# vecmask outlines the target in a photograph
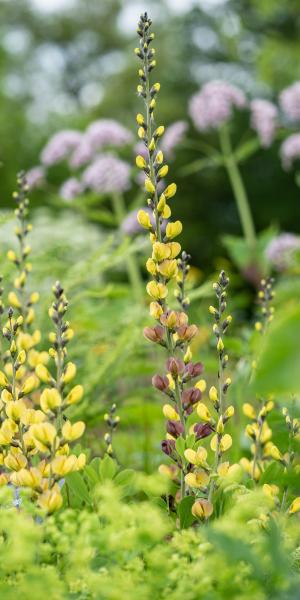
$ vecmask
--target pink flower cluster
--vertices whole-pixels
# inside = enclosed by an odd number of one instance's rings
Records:
[[[46,175],[45,169],[41,166],[36,166],[26,172],[26,179],[30,189],[33,189],[42,186],[45,180],[45,173]]]
[[[188,128],[188,124],[184,121],[176,121],[168,127],[166,129],[163,137],[161,143],[161,148],[167,157],[173,157],[175,148],[180,145]]]
[[[51,166],[68,158],[71,154],[78,146],[81,141],[82,137],[82,133],[78,131],[74,130],[64,130],[55,134],[48,142],[44,148],[41,154],[41,161],[43,165],[47,166]]]
[[[258,134],[261,144],[264,148],[268,148],[272,144],[276,130],[276,122],[278,114],[278,109],[272,102],[261,99],[255,99],[250,103],[251,113],[251,126]]]
[[[70,177],[72,178],[67,179],[62,185],[59,191],[61,197],[65,200],[71,200],[79,196],[84,190],[82,183],[75,177]]]
[[[105,194],[105,193],[110,194],[126,191],[130,186],[130,173],[131,169],[129,164],[109,153],[103,154],[96,158],[92,164],[87,167],[82,176],[83,185],[95,192]]]
[[[282,143],[280,151],[283,167],[286,169],[290,169],[295,161],[300,158],[300,133],[297,133],[290,136]]]
[[[279,97],[280,105],[283,111],[287,116],[290,120],[295,121],[300,120],[300,81],[296,81],[290,86],[284,89],[281,93]]]
[[[218,80],[213,80],[203,86],[201,90],[192,97],[189,104],[189,112],[196,128],[201,131],[206,131],[210,129],[217,129],[227,121],[231,117],[234,108],[243,109],[246,105],[246,97],[242,90],[224,81]]]
[[[293,256],[292,256],[295,251],[300,249],[300,238],[294,234],[288,233],[283,233],[275,238],[273,238],[266,248],[266,256],[278,271],[282,271],[289,267],[292,262]]]

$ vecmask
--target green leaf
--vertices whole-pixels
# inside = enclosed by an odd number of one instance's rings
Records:
[[[114,480],[115,483],[120,486],[128,486],[132,484],[135,476],[135,473],[133,469],[124,469],[117,474]]]
[[[192,505],[193,505],[195,500],[194,497],[190,496],[186,496],[186,497],[182,499],[178,506],[178,511],[180,522],[180,526],[182,529],[187,528],[190,526],[195,519],[194,518],[191,511]]]
[[[91,500],[88,488],[81,474],[77,472],[73,472],[66,476],[66,482],[74,495],[83,503],[91,504]]]
[[[262,395],[269,394],[296,394],[300,392],[299,366],[300,362],[300,306],[294,306],[277,315],[264,337],[255,377],[252,385],[255,392]]]
[[[178,437],[175,444],[176,449],[181,458],[184,458],[184,454],[185,448],[186,448],[185,441],[182,437]]]
[[[101,462],[99,468],[99,472],[101,480],[109,479],[113,479],[115,474],[116,474],[117,469],[117,465],[115,461],[110,457],[106,455]]]

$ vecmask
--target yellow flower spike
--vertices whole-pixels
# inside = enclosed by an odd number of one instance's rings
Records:
[[[171,250],[168,244],[165,244],[161,242],[154,242],[152,249],[152,258],[157,261],[160,262],[170,257],[171,255]]]
[[[1,371],[0,372],[0,387],[4,388],[8,387],[9,383],[7,378],[5,374]]]
[[[217,390],[215,386],[212,386],[209,391],[209,398],[214,404],[218,403],[218,394]]]
[[[176,277],[178,271],[178,267],[177,262],[174,258],[173,260],[166,260],[160,263],[158,267],[158,270],[165,278],[170,279]]]
[[[177,186],[175,183],[171,183],[171,184],[167,186],[163,193],[164,193],[166,199],[170,199],[175,195],[177,190]]]
[[[27,460],[26,458],[23,454],[19,452],[14,454],[11,451],[4,459],[4,463],[6,467],[12,470],[17,471],[27,466]]]
[[[169,169],[168,165],[165,165],[159,169],[158,174],[159,177],[162,178],[166,176],[169,170]],[[165,197],[167,197],[166,194]]]
[[[146,229],[151,229],[152,227],[151,223],[150,216],[148,213],[143,210],[139,210],[137,214],[137,220],[140,225]]]
[[[136,122],[137,120],[138,125],[143,125],[144,123],[144,116],[140,113],[138,113],[136,117]]]
[[[147,293],[155,300],[157,300],[166,298],[168,291],[167,287],[161,283],[157,283],[157,282],[153,280],[149,282],[148,283],[146,287],[147,291]]]
[[[300,511],[300,497],[298,497],[294,499],[289,508],[289,511],[288,509],[289,514],[293,514]]]
[[[204,488],[208,485],[210,478],[208,474],[207,474],[205,470],[200,470],[196,472],[192,472],[188,473],[185,477],[185,480],[188,486],[192,488],[199,489]]]
[[[179,236],[182,231],[182,225],[181,221],[177,220],[177,221],[170,223],[167,224],[166,231],[166,235],[168,239],[174,239],[172,238]]]
[[[256,420],[256,413],[253,407],[250,403],[244,403],[243,406],[243,412],[246,417],[254,420],[255,418]]]
[[[29,394],[30,393],[35,389],[37,388],[39,384],[39,380],[37,376],[33,375],[30,375],[25,381],[21,389],[22,394],[25,395]]]
[[[50,383],[52,379],[52,377],[45,365],[41,363],[39,363],[36,367],[35,372],[39,379],[44,383]]]
[[[154,319],[159,320],[160,316],[163,314],[163,310],[161,306],[158,302],[151,302],[150,305],[150,314]]]
[[[210,422],[212,419],[212,417],[209,410],[206,405],[200,402],[197,406],[197,413],[200,419],[204,421],[205,422]]]
[[[164,126],[160,126],[155,130],[154,135],[155,138],[161,137],[164,133],[164,129],[165,130]]]
[[[147,177],[145,180],[144,185],[147,192],[151,194],[154,194],[155,190],[155,187],[151,180]]]
[[[194,517],[203,520],[209,518],[213,513],[213,505],[207,500],[203,498],[199,498],[192,506],[191,510]]]
[[[52,389],[48,388],[46,388],[42,393],[40,397],[40,405],[42,409],[45,413],[49,411],[52,411],[61,406],[62,402],[62,399],[60,394],[57,389],[53,388]]]
[[[69,405],[75,404],[79,402],[82,398],[83,397],[84,389],[82,385],[76,385],[68,394],[66,398],[66,404]]]
[[[67,363],[65,371],[62,377],[62,380],[64,384],[68,384],[75,377],[77,369],[75,364],[71,362],[70,362],[68,363]]]
[[[146,169],[144,168],[148,165],[147,164],[145,160],[141,155],[137,155],[136,158],[136,166],[141,169]]]
[[[205,380],[203,379],[199,379],[201,380],[197,381],[194,387],[198,388],[202,393],[204,393],[207,387],[207,384]]]
[[[146,263],[146,268],[149,273],[153,276],[155,276],[157,272],[156,263],[152,258],[149,258]]]
[[[174,408],[169,404],[165,404],[163,407],[163,415],[164,415],[166,419],[171,420],[179,421],[180,419],[179,415],[178,414]]]
[[[18,422],[20,421],[22,415],[26,410],[26,406],[22,400],[15,400],[17,401],[12,401],[7,403],[5,406],[5,410],[8,417],[10,419],[13,421]]]
[[[230,435],[229,434],[225,434],[225,435],[221,437],[219,445],[220,452],[224,452],[228,450],[232,445],[232,439]],[[210,445],[211,449],[215,452],[217,450],[217,446],[218,436],[216,433],[211,440]]]
[[[64,438],[68,441],[73,441],[78,439],[83,435],[85,428],[85,424],[83,421],[79,421],[73,424],[69,421],[66,421],[63,426],[62,429],[62,434]]]
[[[42,494],[38,497],[38,501],[39,506],[50,514],[60,509],[63,503],[63,499],[58,485],[55,485],[51,490],[47,490]]]

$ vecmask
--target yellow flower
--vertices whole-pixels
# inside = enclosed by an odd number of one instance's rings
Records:
[[[289,508],[289,514],[293,514],[300,511],[300,497],[298,497],[294,499]]]
[[[83,435],[85,428],[85,424],[83,421],[79,421],[75,423],[72,425],[70,421],[66,421],[63,426],[62,429],[62,433],[64,438],[69,441],[73,441],[79,438]]]
[[[156,137],[161,137],[163,135],[164,131],[164,126],[160,126],[155,130],[154,135]]]
[[[138,113],[136,117],[136,120],[139,125],[143,125],[144,121],[144,116],[140,113]]]
[[[21,389],[22,394],[25,395],[29,394],[30,393],[36,388],[37,388],[39,383],[39,379],[34,375],[30,375],[25,381]]]
[[[221,437],[219,444],[219,449],[222,453],[228,450],[232,445],[232,439],[230,435],[229,434],[225,434],[225,435]],[[217,444],[218,436],[216,433],[211,440],[210,445],[211,449],[215,452],[217,449]]]
[[[192,472],[188,473],[185,477],[185,481],[189,487],[198,489],[205,488],[209,482],[209,475],[204,470],[200,470],[196,472]]]
[[[256,415],[255,411],[253,407],[250,403],[244,403],[243,406],[243,412],[247,418],[254,419],[256,419]]]
[[[30,427],[29,431],[34,440],[35,445],[40,452],[45,452],[52,446],[54,441],[57,434],[56,429],[51,423],[47,422],[42,422],[44,423],[35,424]]]
[[[151,194],[154,194],[155,190],[155,187],[151,180],[147,177],[144,183],[146,191]]]
[[[136,164],[138,168],[143,169],[147,166],[147,164],[145,160],[141,155],[137,155],[136,158]]]
[[[85,465],[85,455],[80,453],[79,457],[72,455],[67,456],[65,455],[59,455],[55,457],[51,463],[51,471],[55,474],[63,476],[71,472],[77,471],[82,469]]]
[[[203,498],[201,498],[196,501],[193,505],[191,510],[194,517],[199,518],[202,520],[209,518],[212,515],[213,511],[213,505],[207,500]]]
[[[25,456],[21,453],[15,453],[10,452],[4,459],[4,463],[6,467],[12,470],[17,471],[27,466],[27,460]]]
[[[178,220],[174,222],[172,222],[167,224],[166,231],[166,235],[168,239],[174,239],[172,238],[179,236],[182,231],[182,223]]]
[[[1,371],[0,372],[0,385],[2,388],[6,388],[9,384],[8,380],[5,374]]]
[[[20,419],[22,424],[26,425],[27,426],[35,424],[40,423],[46,420],[46,415],[41,410],[30,408],[31,409],[26,409],[26,411],[22,414]]]
[[[176,478],[178,474],[178,468],[174,466],[176,465],[169,466],[164,464],[160,464],[158,468],[159,473],[165,477],[166,477],[171,480],[177,479]]]
[[[61,493],[57,484],[51,490],[47,490],[42,494],[38,498],[38,503],[41,508],[45,510],[50,514],[59,509],[62,505],[63,501]]]
[[[278,496],[279,492],[279,488],[277,485],[271,484],[265,484],[262,486],[262,490],[264,494],[273,498],[274,496]]]
[[[147,284],[146,290],[147,288],[147,293],[155,300],[163,299],[167,296],[168,292],[166,286],[153,280]]]
[[[7,253],[7,258],[12,262],[18,261],[17,260],[17,256],[16,254],[13,250],[9,250]]]
[[[52,379],[51,375],[45,365],[41,363],[37,364],[37,365],[35,370],[36,374],[41,381],[45,383],[50,383],[50,382]]]
[[[152,258],[156,261],[160,262],[170,257],[171,253],[171,248],[170,250],[169,244],[165,244],[161,242],[156,242],[153,244],[152,251]]]
[[[197,406],[197,413],[201,420],[205,421],[206,422],[210,422],[212,418],[210,413],[207,407],[204,403],[199,403]]]
[[[74,363],[70,362],[68,363],[67,363],[65,371],[63,375],[62,380],[64,384],[67,384],[75,377],[76,373],[76,366]]]
[[[180,252],[181,250],[181,245],[177,242],[169,242],[167,245],[170,250],[170,258],[176,258]]]
[[[177,190],[177,186],[175,183],[171,183],[171,184],[167,186],[167,187],[163,192],[167,200],[171,198],[175,195]]]
[[[39,469],[34,467],[32,467],[29,469],[22,468],[18,471],[13,472],[10,476],[10,480],[14,485],[24,487],[39,488],[41,485],[42,475]]]
[[[206,458],[207,460],[207,450],[203,447],[198,447],[197,451],[195,451],[191,449],[187,449],[184,451],[184,455],[187,461],[193,465],[207,467]]]
[[[53,388],[52,389],[48,388],[46,388],[42,393],[40,397],[40,404],[42,409],[45,413],[49,411],[52,411],[61,406],[62,402],[62,399],[60,394],[57,389]]]
[[[163,310],[161,306],[158,302],[151,302],[150,305],[150,315],[154,318],[158,320],[163,313]]]
[[[8,417],[12,420],[16,422],[19,422],[22,415],[26,411],[26,407],[23,401],[22,400],[18,400],[16,401],[12,401],[7,403],[5,406],[6,413]]]
[[[230,405],[226,410],[224,414],[224,419],[226,419],[226,420],[230,418],[234,415],[235,411],[234,406],[232,405]]]
[[[215,386],[212,386],[209,391],[209,398],[215,405],[218,401],[218,394],[217,390]]]
[[[176,277],[178,270],[177,262],[174,258],[173,260],[166,260],[160,263],[158,267],[158,271],[166,278],[169,279]]]
[[[165,177],[167,174],[169,170],[169,169],[168,165],[165,165],[161,167],[158,172],[158,176],[161,178]]]
[[[166,419],[178,421],[180,420],[180,418],[178,414],[174,408],[169,404],[165,404],[163,407],[163,413]]]
[[[14,292],[10,292],[8,295],[8,301],[10,305],[14,307],[19,309],[22,306],[20,301],[16,293]]]
[[[197,383],[196,381],[195,387],[197,388],[203,393],[205,392],[207,385],[205,380],[204,379],[200,379]]]
[[[151,229],[152,227],[149,214],[143,210],[139,210],[137,214],[137,220],[139,224],[143,227],[147,229]]]
[[[11,443],[13,436],[13,432],[11,428],[9,426],[7,420],[1,425],[0,432],[0,445],[8,445]]]
[[[83,395],[84,390],[82,385],[76,385],[68,394],[66,398],[66,402],[68,405],[73,404],[75,404],[81,400]]]
[[[153,276],[157,275],[156,274],[156,262],[151,258],[149,258],[146,263],[146,267],[148,272]]]

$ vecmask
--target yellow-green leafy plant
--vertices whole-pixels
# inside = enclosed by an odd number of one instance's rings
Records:
[[[8,256],[16,265],[18,272],[14,282],[15,291],[8,293],[8,303],[7,318],[2,308],[4,320],[2,332],[6,348],[3,354],[3,368],[0,372],[1,401],[0,408],[0,436],[1,484],[9,483],[18,488],[29,488],[33,500],[49,513],[61,507],[63,501],[61,491],[62,478],[70,472],[81,469],[85,464],[85,456],[82,452],[78,457],[70,452],[70,443],[80,438],[84,431],[85,426],[82,421],[72,424],[69,417],[70,406],[80,400],[83,394],[83,388],[79,385],[69,387],[76,373],[76,365],[66,361],[68,341],[73,337],[73,332],[65,318],[68,303],[61,285],[57,282],[53,288],[54,300],[49,311],[54,327],[49,337],[52,345],[48,352],[40,352],[34,347],[40,342],[41,334],[39,330],[32,330],[34,315],[32,304],[39,298],[36,293],[29,293],[26,288],[27,280],[31,267],[27,260],[30,250],[27,239],[31,226],[26,222],[29,202],[27,196],[28,188],[25,176],[21,173],[17,181],[19,190],[13,195],[17,202],[16,216],[19,221],[16,232],[19,243],[19,253],[10,250]],[[49,365],[52,358],[53,366]]]

